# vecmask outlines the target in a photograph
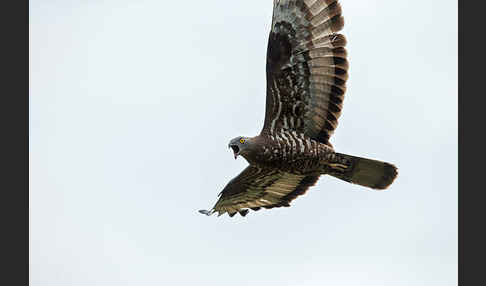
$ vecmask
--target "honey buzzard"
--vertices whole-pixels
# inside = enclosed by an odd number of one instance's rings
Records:
[[[346,43],[345,37],[337,32],[341,30],[344,24],[340,5],[337,0],[274,0],[273,15],[267,50],[266,74],[267,82],[266,108],[264,124],[260,134],[254,137],[236,137],[229,142],[235,157],[242,155],[250,165],[236,177],[230,181],[219,195],[219,199],[211,210],[200,210],[202,214],[210,215],[216,212],[220,215],[228,213],[231,217],[238,213],[244,217],[250,209],[255,211],[262,208],[289,207],[291,201],[315,184],[321,175],[330,175],[347,182],[378,190],[387,188],[393,181],[398,173],[396,167],[386,162],[358,157],[335,152],[329,140],[336,127],[341,113],[346,86],[348,64],[345,47]]]

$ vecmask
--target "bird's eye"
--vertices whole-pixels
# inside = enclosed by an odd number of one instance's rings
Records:
[[[239,140],[241,141],[238,141],[242,144],[246,142],[245,141],[242,137],[242,139]]]

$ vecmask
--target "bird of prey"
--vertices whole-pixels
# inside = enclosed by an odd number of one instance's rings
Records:
[[[231,218],[237,213],[244,216],[251,210],[255,211],[262,208],[289,207],[291,201],[303,194],[316,183],[321,175],[330,175],[347,182],[378,190],[387,188],[397,176],[397,169],[394,165],[381,161],[358,157],[335,152],[329,140],[335,129],[342,110],[348,67],[345,36],[336,32],[341,30],[344,24],[341,7],[337,0],[274,0],[272,21],[267,50],[266,73],[267,87],[265,120],[260,134],[254,137],[236,137],[229,142],[235,157],[242,155],[250,165],[227,184],[219,195],[219,199],[212,209],[198,211],[207,215],[217,212],[219,216],[227,212]]]

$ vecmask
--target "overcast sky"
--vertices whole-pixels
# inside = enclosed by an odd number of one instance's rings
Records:
[[[305,194],[292,202],[292,207],[252,212],[246,217],[206,217],[196,211],[212,207],[223,187],[248,164],[240,157],[236,162],[227,146],[232,137],[257,135],[263,125],[265,102],[265,57],[272,12],[272,0],[143,1],[103,0],[30,0],[30,281],[32,286],[219,285],[380,286],[457,285],[457,1],[433,0],[423,1],[341,0],[350,66],[347,92],[339,125],[331,141],[338,152],[388,161],[399,167],[399,174],[393,185],[385,192],[372,191],[325,175]]]

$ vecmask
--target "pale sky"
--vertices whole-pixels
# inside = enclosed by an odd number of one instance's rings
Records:
[[[457,283],[457,1],[433,0],[424,1],[340,0],[346,24],[342,32],[348,40],[349,77],[342,115],[331,142],[338,152],[387,161],[399,167],[399,176],[387,191],[377,192],[324,175],[306,194],[291,202],[293,207],[252,212],[245,217],[206,217],[196,211],[212,207],[223,187],[248,164],[240,157],[236,162],[227,146],[231,137],[257,135],[263,124],[265,104],[265,57],[272,12],[272,0],[145,1],[101,0],[30,0],[30,286],[212,285],[381,286],[449,286]]]

